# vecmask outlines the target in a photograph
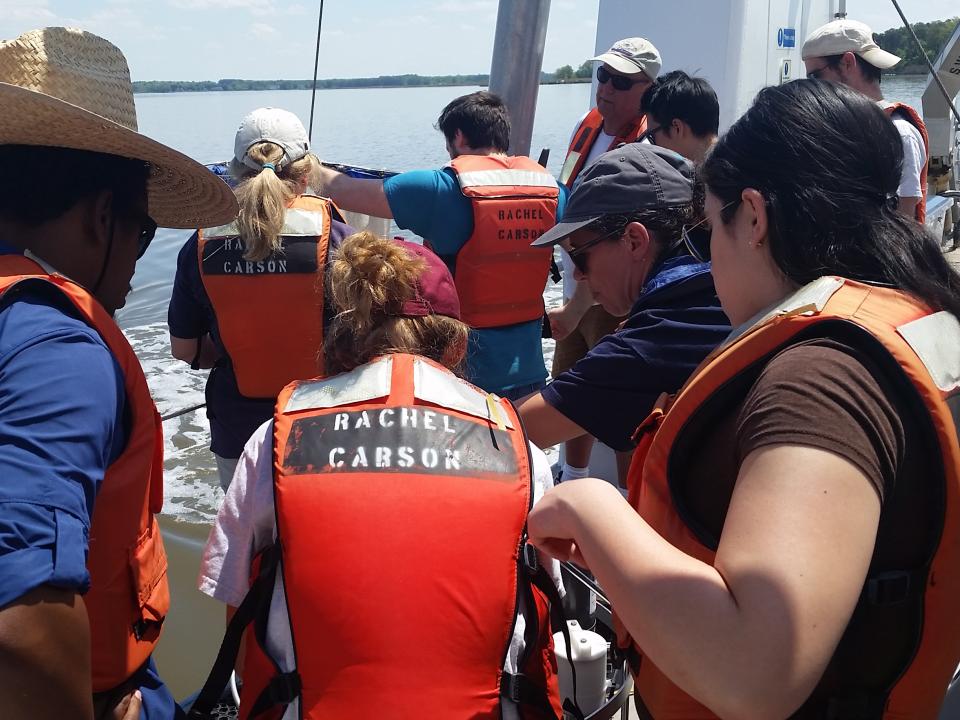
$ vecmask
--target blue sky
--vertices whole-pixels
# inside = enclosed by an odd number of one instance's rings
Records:
[[[312,74],[318,0],[0,0],[0,38],[13,38],[26,30],[47,25],[64,25],[84,28],[110,39],[126,53],[134,79],[217,79],[226,77],[255,79],[306,78]],[[354,77],[404,73],[439,74],[489,72],[498,0],[326,0],[319,73],[321,77]],[[593,54],[598,0],[552,0],[543,68],[550,71],[563,64],[577,65]],[[848,12],[879,31],[900,24],[891,3],[881,0],[848,0]],[[901,0],[901,5],[911,22],[945,18],[960,13],[958,0]]]

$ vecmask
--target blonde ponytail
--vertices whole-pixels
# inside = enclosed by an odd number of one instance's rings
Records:
[[[399,317],[404,302],[416,296],[418,279],[426,264],[396,243],[368,232],[360,232],[346,238],[332,257],[328,272],[331,298],[337,313],[325,337],[326,372],[333,374],[348,371],[381,355],[392,353],[408,353],[422,355],[453,369],[459,366],[466,352],[468,327],[458,320],[445,316]]]
[[[245,248],[244,259],[254,261],[262,260],[281,249],[281,234],[287,207],[311,185],[318,174],[319,160],[310,153],[277,171],[270,166],[280,164],[284,156],[284,151],[279,145],[266,141],[255,144],[248,149],[247,156],[256,162],[267,167],[255,173],[234,159],[230,167],[232,174],[242,180],[235,190],[240,209],[237,224]]]

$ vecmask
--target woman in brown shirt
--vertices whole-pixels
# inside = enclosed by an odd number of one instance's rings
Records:
[[[631,500],[642,509],[639,515],[610,485],[592,478],[563,484],[548,493],[529,517],[531,541],[558,557],[589,567],[606,591],[642,657],[638,679],[640,717],[883,718],[894,688],[931,634],[950,638],[937,672],[930,675],[932,700],[919,699],[908,717],[932,717],[960,655],[960,625],[938,628],[923,599],[936,582],[930,564],[944,537],[946,485],[958,479],[956,439],[934,433],[931,417],[949,418],[950,407],[939,397],[925,406],[905,371],[869,333],[848,331],[851,324],[824,322],[771,350],[704,399],[674,433],[659,461],[653,452],[631,469]],[[896,212],[902,149],[896,130],[875,103],[844,87],[810,80],[762,90],[753,106],[720,141],[703,166],[714,278],[723,308],[736,328],[727,348],[785,316],[768,313],[823,286],[822,275],[856,280],[865,292],[888,293],[943,321],[940,348],[954,380],[960,376],[960,280],[925,229]],[[663,491],[651,502],[650,459],[662,463]],[[684,400],[681,394],[652,442],[656,445]],[[665,507],[672,524],[646,511],[651,505]],[[960,591],[951,574],[939,581]],[[709,372],[701,366],[691,383]]]

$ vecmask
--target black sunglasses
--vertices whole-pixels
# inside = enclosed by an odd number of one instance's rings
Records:
[[[583,275],[587,275],[587,267],[588,251],[599,243],[612,237],[621,235],[623,232],[623,228],[596,237],[579,246],[569,249],[568,254],[577,270]]]
[[[140,223],[140,231],[138,237],[138,251],[137,260],[143,257],[155,236],[158,225],[148,214],[143,213]]]
[[[648,130],[640,136],[639,141],[641,142],[645,141],[653,145],[657,145],[656,136],[657,133],[664,130],[664,126],[659,126]]]
[[[621,91],[626,91],[631,89],[634,85],[649,82],[645,76],[635,80],[624,76],[611,74],[602,64],[597,68],[596,75],[597,79],[600,84],[605,84],[609,81],[616,90]]]
[[[684,245],[690,255],[700,262],[706,262],[710,260],[710,227],[703,227],[708,221],[707,217],[689,226],[685,225],[681,227],[681,238]],[[722,206],[720,210],[721,215],[727,209],[737,204],[740,200],[734,200]]]

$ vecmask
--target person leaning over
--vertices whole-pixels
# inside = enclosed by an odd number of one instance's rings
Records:
[[[264,600],[257,625],[266,620],[264,653],[248,631],[240,717],[278,704],[285,718],[408,717],[479,718],[559,718],[559,698],[546,602],[528,582],[524,528],[528,509],[553,482],[545,455],[527,441],[513,405],[459,379],[455,373],[466,353],[468,337],[451,274],[440,259],[422,245],[387,240],[365,232],[348,237],[333,257],[329,279],[337,314],[325,340],[327,378],[294,382],[279,395],[275,419],[263,424],[249,440],[203,553],[199,590],[234,607]],[[218,695],[227,677],[215,669],[201,696]],[[554,561],[538,574],[555,595],[559,567]],[[261,693],[275,678],[294,690],[282,696]],[[256,561],[260,579],[250,587],[251,565]],[[238,638],[243,626],[234,622],[227,638]],[[234,666],[228,657],[217,661],[220,671]]]
[[[639,715],[660,718],[899,718],[934,720],[960,658],[958,549],[960,545],[960,450],[957,433],[960,363],[960,278],[943,257],[936,239],[896,209],[903,148],[898,133],[873,101],[840,84],[801,80],[761,90],[752,106],[719,141],[703,165],[715,283],[724,309],[737,329],[672,399],[662,402],[638,428],[639,446],[629,473],[630,503],[603,481],[587,479],[562,484],[544,497],[529,519],[530,538],[553,555],[585,564],[598,578],[631,639]]]
[[[393,217],[399,226],[417,233],[444,261],[454,275],[465,321],[472,329],[464,376],[482,389],[510,398],[521,398],[543,387],[546,374],[541,345],[543,298],[551,257],[549,250],[528,246],[553,225],[562,211],[564,196],[545,169],[528,158],[508,155],[510,124],[507,108],[498,96],[482,91],[456,98],[443,109],[436,125],[444,135],[451,163],[439,170],[405,172],[385,180],[356,179],[327,168],[321,168],[322,191],[346,209],[380,217]]]
[[[875,42],[870,28],[863,23],[846,19],[837,19],[813,31],[803,44],[802,55],[808,78],[840,82],[860,92],[878,103],[892,120],[900,135],[903,146],[903,165],[898,193],[900,210],[909,217],[915,217],[920,224],[925,221],[929,141],[926,128],[918,112],[902,102],[885,102],[881,89],[882,71],[894,67],[902,59],[883,50]]]
[[[272,416],[276,395],[290,380],[322,373],[323,331],[332,316],[327,307],[324,288],[328,252],[352,231],[331,201],[309,194],[320,163],[310,150],[306,129],[294,114],[278,108],[259,108],[243,118],[235,137],[235,155],[227,170],[239,183],[235,190],[241,209],[239,219],[227,225],[205,229],[193,235],[180,251],[168,315],[172,355],[196,368],[212,368],[206,387],[207,412],[211,431],[211,448],[216,460],[221,488],[227,489],[245,442],[259,425]],[[322,325],[315,322],[316,317],[326,318]]]
[[[657,78],[661,65],[660,53],[647,39],[636,37],[619,40],[606,52],[592,59],[597,65],[596,105],[578,121],[571,136],[566,158],[560,176],[560,182],[572,190],[580,180],[583,172],[601,155],[621,144],[638,140],[647,129],[647,120],[641,109],[641,98]],[[595,301],[586,287],[575,280],[575,268],[565,250],[561,248],[560,257],[563,270],[563,305],[548,312],[552,336],[557,340],[552,369],[553,378],[569,369],[605,336],[612,332],[623,319],[610,314],[603,306]],[[589,435],[568,439],[564,447],[564,463],[561,474],[564,479],[586,476],[594,438]]]
[[[0,166],[0,359],[0,715],[12,718],[172,718],[181,714],[150,659],[169,605],[164,549],[156,519],[163,500],[162,429],[141,366],[112,315],[125,304],[136,262],[147,249],[158,225],[181,228],[228,222],[238,209],[229,187],[197,162],[136,132],[136,112],[127,63],[120,50],[102,38],[80,30],[45,27],[0,44]]]
[[[644,94],[641,106],[647,119],[647,129],[643,137],[651,143],[672,150],[695,163],[702,163],[707,153],[717,141],[719,124],[719,104],[715,91],[705,79],[691,76],[679,69],[660,76],[648,92]]]
[[[634,445],[632,434],[662,393],[675,392],[712,349],[726,337],[730,328],[715,292],[709,264],[691,256],[683,240],[684,226],[697,224],[699,202],[695,195],[692,164],[672,151],[646,144],[630,143],[605,154],[584,172],[582,180],[571,196],[561,222],[537,242],[545,244],[563,243],[576,267],[577,278],[612,315],[627,317],[621,326],[603,339],[584,357],[539,392],[519,404],[519,411],[531,440],[543,448],[589,433],[622,455],[627,462]]]

